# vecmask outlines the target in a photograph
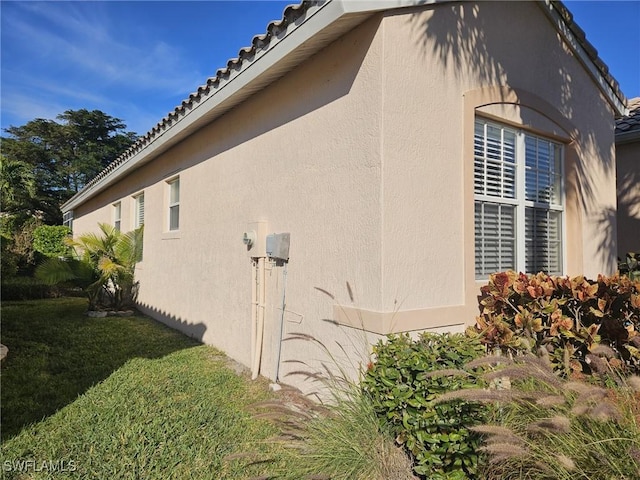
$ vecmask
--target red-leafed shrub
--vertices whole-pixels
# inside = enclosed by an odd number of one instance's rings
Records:
[[[555,370],[565,376],[576,372],[597,373],[611,369],[624,371],[628,373],[640,373],[640,281],[617,275],[609,277],[600,274],[596,282],[581,276],[570,278],[543,274],[529,275],[508,271],[491,275],[488,284],[482,287],[479,299],[480,313],[471,333],[479,334],[489,348],[499,348],[504,351],[530,351],[549,358]]]

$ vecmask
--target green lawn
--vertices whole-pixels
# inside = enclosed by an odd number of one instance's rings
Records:
[[[269,398],[265,382],[252,382],[229,367],[228,359],[215,349],[202,345],[146,317],[91,319],[83,315],[86,304],[84,299],[64,299],[2,303],[2,343],[9,347],[9,356],[3,363],[1,372],[2,438],[0,457],[3,478],[113,478],[174,479],[245,478],[262,473],[265,465],[249,466],[247,460],[224,461],[228,455],[268,450],[270,444],[261,441],[274,434],[274,426],[251,417],[250,405]]]

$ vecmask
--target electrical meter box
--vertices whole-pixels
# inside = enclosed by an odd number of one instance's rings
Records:
[[[280,233],[278,234],[271,234],[266,236],[266,251],[267,257],[279,260],[287,261],[289,258],[290,233]]]

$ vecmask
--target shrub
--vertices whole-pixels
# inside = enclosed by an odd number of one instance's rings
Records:
[[[482,421],[486,410],[478,404],[461,401],[437,404],[433,402],[437,395],[454,390],[477,386],[472,377],[461,375],[458,370],[469,361],[484,354],[486,350],[477,339],[458,334],[447,334],[437,335],[424,333],[415,341],[407,334],[389,336],[386,342],[379,342],[374,348],[375,362],[371,363],[362,381],[362,388],[371,397],[374,408],[381,421],[410,454],[414,462],[414,472],[430,479],[454,479],[475,478],[478,465],[478,455],[476,450],[480,442],[480,436],[468,428]]]
[[[499,368],[483,373],[484,381],[489,382],[497,378],[511,378],[510,389],[500,390],[461,390],[443,395],[438,401],[449,401],[455,397],[497,405],[495,422],[471,428],[485,436],[481,450],[487,453],[489,458],[481,468],[482,479],[490,480],[527,479],[536,480],[559,479],[613,479],[628,480],[640,478],[640,431],[637,420],[640,409],[640,377],[632,377],[614,388],[603,388],[580,381],[559,379],[545,360],[530,354],[513,360],[503,357],[488,357],[472,363],[500,364]]]
[[[626,256],[624,261],[619,261],[618,265],[619,273],[628,277],[633,280],[640,280],[640,253],[629,252]]]
[[[41,225],[33,230],[33,249],[47,257],[58,257],[70,255],[70,247],[63,240],[71,235],[71,230],[65,226],[61,226]]]
[[[48,285],[35,279],[28,277],[13,277],[2,279],[1,290],[1,297],[3,301],[16,300],[33,300],[59,296],[60,292],[58,287]]]
[[[18,268],[19,258],[12,250],[13,241],[11,236],[0,232],[0,267],[1,277],[3,280],[16,275]]]
[[[616,358],[608,359],[608,365],[615,368],[624,368],[631,373],[640,371],[640,283],[626,276],[599,276],[596,282],[581,276],[571,278],[552,276],[541,273],[534,275],[518,274],[511,271],[491,275],[488,284],[482,287],[479,303],[481,312],[473,331],[480,334],[484,342],[491,348],[498,348],[510,352],[534,352],[549,358],[556,372],[566,376],[576,372],[594,373],[602,363],[594,358],[592,353],[601,342],[614,350]]]
[[[1,255],[2,253],[2,271],[3,277],[15,275],[32,275],[39,258],[39,254],[33,249],[33,231],[42,223],[39,219],[32,217],[20,224],[15,217],[9,216],[5,216],[0,218],[0,234],[2,238]]]

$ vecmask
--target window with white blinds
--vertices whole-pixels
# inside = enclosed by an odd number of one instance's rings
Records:
[[[121,231],[121,202],[116,202],[118,203],[113,204],[114,226],[117,231]]]
[[[475,121],[474,144],[475,251],[475,278],[485,278],[489,274],[510,269],[530,273],[542,271],[552,274],[561,274],[563,269],[562,244],[563,198],[562,165],[563,148],[561,144],[515,129],[481,119]]]
[[[144,225],[144,192],[134,197],[135,204],[134,217],[134,228],[138,228]]]
[[[179,229],[180,198],[180,178],[176,178],[168,182],[169,190],[169,220],[168,222],[170,231],[174,231]]]

